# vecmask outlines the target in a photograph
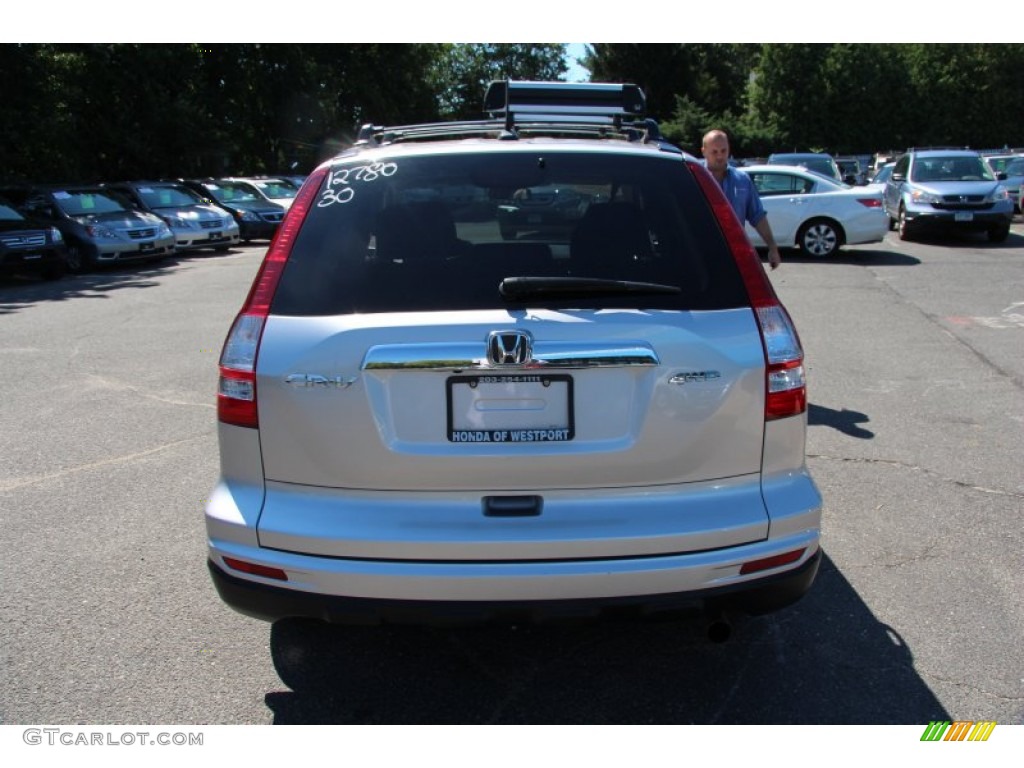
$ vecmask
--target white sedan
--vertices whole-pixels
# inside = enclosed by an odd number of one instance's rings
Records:
[[[816,257],[828,257],[834,255],[842,245],[862,244],[882,241],[889,230],[889,223],[882,203],[881,192],[877,189],[847,186],[800,167],[762,165],[739,168],[751,177],[759,193],[778,247],[798,247],[808,255]],[[764,243],[754,228],[747,224],[746,231],[755,247],[764,247]]]

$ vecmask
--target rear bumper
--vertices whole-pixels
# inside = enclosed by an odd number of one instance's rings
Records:
[[[639,559],[526,563],[409,563],[324,560],[262,550],[257,562],[275,567],[288,565],[289,585],[231,571],[214,551],[207,565],[222,600],[241,614],[268,621],[292,617],[312,618],[343,624],[411,623],[419,624],[480,623],[511,621],[539,622],[564,618],[598,618],[611,615],[647,615],[667,612],[733,610],[760,615],[795,603],[811,587],[821,562],[817,530],[780,540],[719,551]],[[769,552],[779,553],[803,546],[807,550],[795,565],[740,577],[739,565]],[[363,597],[345,594],[345,583],[364,593],[371,584],[397,595],[410,594],[409,598]],[[332,568],[335,592],[322,592],[326,567]],[[315,574],[302,573],[303,561],[318,568]]]

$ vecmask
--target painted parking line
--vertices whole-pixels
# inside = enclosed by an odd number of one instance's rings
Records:
[[[993,317],[973,316],[951,316],[946,318],[949,323],[963,327],[979,326],[999,330],[1017,328],[1024,328],[1024,302],[1017,302],[1002,310],[1001,314]]]

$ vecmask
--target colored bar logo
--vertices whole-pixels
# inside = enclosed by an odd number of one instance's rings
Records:
[[[993,721],[953,721],[931,721],[926,728],[920,740],[925,741],[987,741],[997,724]]]

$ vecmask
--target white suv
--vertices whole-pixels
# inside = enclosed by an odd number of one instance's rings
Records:
[[[720,188],[698,161],[661,141],[652,122],[639,119],[644,97],[636,86],[500,82],[487,93],[488,121],[364,129],[357,145],[315,170],[295,200],[222,349],[218,400],[221,477],[206,507],[210,571],[223,600],[242,613],[268,620],[302,616],[337,622],[500,621],[694,607],[765,612],[794,602],[811,586],[819,564],[820,496],[805,466],[806,394],[803,355],[796,332]],[[538,190],[554,190],[574,205],[525,206]]]

